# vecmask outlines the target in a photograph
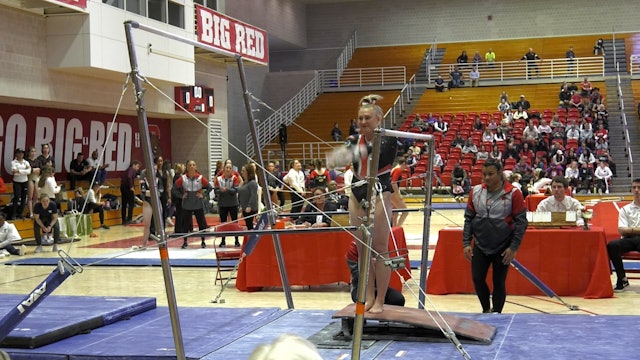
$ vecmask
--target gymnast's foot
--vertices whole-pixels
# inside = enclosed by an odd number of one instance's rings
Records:
[[[382,313],[383,311],[383,306],[374,303],[372,307],[368,310],[367,311],[371,313]]]

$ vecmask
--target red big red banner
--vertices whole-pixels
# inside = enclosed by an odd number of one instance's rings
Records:
[[[236,54],[240,55],[244,58],[264,65],[268,65],[268,56],[267,33],[263,30],[196,4],[197,28],[198,42],[208,45],[221,50],[225,53]]]
[[[78,152],[82,152],[87,159],[96,148],[100,153],[105,147],[104,163],[109,164],[107,178],[119,177],[129,166],[132,160],[143,161],[141,136],[136,116],[118,116],[112,128],[112,114],[0,104],[0,160],[2,164],[2,176],[6,183],[12,181],[11,162],[14,158],[14,152],[16,148],[26,149],[34,145],[39,156],[42,144],[51,144],[55,165],[56,179],[61,180],[65,179],[71,162]],[[152,148],[167,160],[170,156],[171,150],[170,122],[166,119],[148,119]]]

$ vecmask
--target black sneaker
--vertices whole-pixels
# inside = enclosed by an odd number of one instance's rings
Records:
[[[187,249],[188,247],[188,243],[185,241],[181,247],[183,249]]]
[[[223,240],[219,245],[220,248],[222,248],[226,247],[226,242]]]
[[[629,284],[628,280],[624,279],[625,280],[618,280],[614,289],[614,292],[623,292],[625,287],[628,287],[629,285]]]
[[[206,244],[204,240],[201,242],[201,248],[206,248]]]

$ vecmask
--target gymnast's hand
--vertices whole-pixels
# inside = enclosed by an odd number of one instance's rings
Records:
[[[510,248],[507,248],[501,255],[503,256],[502,263],[505,265],[509,265],[513,259],[514,259],[517,252],[517,251]]]
[[[463,249],[463,253],[465,258],[470,262],[473,256],[472,247],[470,246],[465,246]]]

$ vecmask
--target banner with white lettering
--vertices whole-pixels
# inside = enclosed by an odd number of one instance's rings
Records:
[[[102,151],[105,147],[104,163],[109,165],[107,169],[107,178],[119,178],[122,172],[126,170],[133,160],[143,161],[141,137],[136,116],[118,116],[112,126],[113,114],[14,105],[0,104],[0,157],[2,177],[6,182],[12,182],[11,163],[16,148],[25,149],[35,145],[37,155],[41,155],[41,144],[50,144],[55,165],[56,179],[65,181],[72,161],[80,151],[88,158],[94,150]],[[169,161],[171,150],[170,121],[166,119],[154,119],[149,118],[148,122],[152,148],[155,154],[162,156]]]
[[[211,9],[196,4],[197,30],[198,42],[220,49],[226,53],[237,54],[251,61],[264,65],[268,65],[268,41],[266,31],[219,13]]]

